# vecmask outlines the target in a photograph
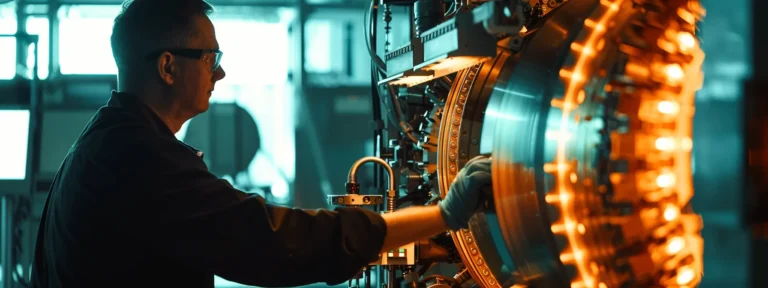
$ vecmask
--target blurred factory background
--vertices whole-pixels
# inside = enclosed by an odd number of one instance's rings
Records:
[[[187,123],[176,136],[205,152],[210,169],[244,191],[261,194],[270,202],[307,208],[325,208],[325,194],[342,192],[350,164],[361,157],[373,154],[371,83],[371,64],[365,42],[363,15],[371,2],[360,0],[209,0],[218,10],[212,17],[224,56],[221,62],[228,76],[216,86],[209,111]],[[7,277],[27,279],[32,247],[43,204],[52,178],[71,145],[95,111],[105,103],[116,84],[116,70],[109,44],[112,20],[119,11],[120,0],[0,0],[0,180],[2,244],[3,287],[15,287]],[[698,93],[694,137],[694,176],[696,192],[694,207],[704,217],[705,269],[702,287],[747,287],[750,271],[751,238],[742,226],[742,190],[741,177],[743,136],[740,113],[744,82],[751,76],[751,0],[718,1],[702,0],[708,14],[701,27],[704,49],[707,54],[705,87]],[[396,47],[409,36],[393,34],[391,39]],[[217,287],[235,287],[239,286],[217,278]]]

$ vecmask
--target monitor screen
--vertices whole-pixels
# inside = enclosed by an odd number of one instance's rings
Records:
[[[30,114],[28,110],[0,110],[0,180],[24,180],[26,175],[27,153],[28,145],[29,123]]]

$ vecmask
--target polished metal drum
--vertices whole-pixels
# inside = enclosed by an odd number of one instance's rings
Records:
[[[494,199],[488,212],[473,218],[469,229],[453,233],[454,241],[474,280],[482,287],[509,287],[516,284],[534,287],[606,287],[695,286],[701,279],[703,244],[700,236],[701,218],[692,211],[689,203],[693,195],[690,160],[694,93],[701,87],[703,54],[695,37],[696,23],[705,13],[697,1],[571,0],[555,9],[523,35],[501,42],[495,59],[459,72],[455,79],[441,118],[438,146],[438,178],[441,194],[445,195],[456,174],[468,160],[479,154],[492,153]],[[517,50],[512,41],[522,41]]]

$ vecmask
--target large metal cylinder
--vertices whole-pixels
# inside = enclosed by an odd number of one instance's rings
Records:
[[[628,0],[583,0],[567,2],[529,30],[523,50],[515,52],[500,48],[496,58],[462,71],[456,76],[441,119],[437,152],[439,189],[445,195],[458,171],[475,155],[493,153],[494,205],[492,211],[474,216],[468,229],[453,233],[453,239],[473,279],[482,287],[509,287],[514,284],[537,287],[651,287],[676,285],[695,286],[701,280],[702,260],[701,218],[691,210],[692,188],[690,158],[694,92],[701,86],[703,54],[695,37],[695,23],[704,13],[695,1],[647,2],[644,6]]]

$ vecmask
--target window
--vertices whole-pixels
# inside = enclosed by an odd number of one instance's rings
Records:
[[[311,85],[324,86],[363,86],[370,85],[371,75],[371,60],[366,44],[364,19],[365,9],[343,9],[327,8],[314,10],[305,24],[305,43],[306,47],[304,67],[308,74],[308,81]],[[407,16],[401,19],[409,20]]]
[[[0,63],[0,79],[11,79],[15,77],[16,63],[16,37],[0,36]],[[14,1],[4,4],[0,4],[0,35],[12,35],[16,33],[17,29],[16,6]]]
[[[341,33],[331,33],[331,31],[343,31],[343,27],[328,20],[308,20],[305,24],[306,49],[304,66],[306,71],[310,73],[328,73],[333,72],[340,73],[344,72],[343,60],[343,42],[341,38]]]
[[[59,62],[61,74],[117,74],[117,69],[111,52],[110,39],[112,25],[114,18],[120,11],[120,5],[67,5],[61,7],[58,12],[59,26]]]
[[[41,79],[46,79],[49,73],[48,69],[49,61],[49,23],[47,18],[41,17],[29,17],[26,22],[26,29],[28,34],[38,35],[38,77]],[[34,64],[34,46],[30,45],[28,49],[27,67],[32,67]],[[32,76],[31,72],[30,70],[28,77]]]
[[[0,110],[0,135],[4,135],[4,140],[0,142],[0,159],[4,159],[0,163],[0,180],[21,180],[25,179],[28,144],[29,120],[30,115],[28,110]],[[9,126],[5,123],[14,123]]]

